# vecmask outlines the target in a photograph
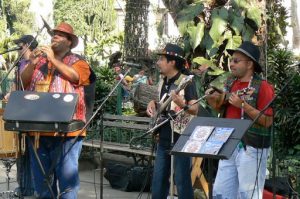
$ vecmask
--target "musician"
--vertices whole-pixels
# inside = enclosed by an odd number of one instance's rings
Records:
[[[38,46],[38,43],[35,38],[31,35],[24,35],[19,38],[13,41],[17,45],[22,48],[18,51],[19,56],[23,55],[18,63],[17,62],[15,73],[15,79],[14,83],[11,88],[11,91],[17,90],[21,90],[20,79],[20,75],[25,68],[29,62],[29,59],[30,55],[34,49]],[[28,143],[26,141],[25,144],[25,150],[21,157],[17,159],[16,163],[17,167],[17,180],[19,184],[20,187],[16,188],[15,191],[18,195],[27,196],[31,196],[33,193],[33,188],[31,176],[30,163],[28,147]],[[10,92],[5,95],[4,99],[7,101],[10,95]]]
[[[270,145],[270,127],[273,121],[272,117],[273,113],[272,108],[268,108],[249,131],[247,132],[229,160],[220,160],[216,179],[214,185],[213,194],[215,198],[228,198],[232,199],[237,198],[247,199],[252,198],[262,198],[262,194],[265,180],[267,161]],[[273,87],[266,81],[262,79],[259,75],[262,71],[262,66],[259,64],[260,52],[259,48],[250,42],[243,42],[240,47],[233,51],[231,49],[229,52],[232,56],[230,66],[232,76],[228,78],[225,84],[224,93],[215,92],[207,98],[208,103],[217,110],[224,111],[223,118],[244,119],[248,119],[253,120],[268,103],[270,102],[274,95]],[[241,95],[235,93],[236,91],[247,88],[248,92]],[[226,101],[225,92],[230,92],[231,96]]]
[[[14,40],[14,43],[18,45],[22,49],[18,50],[19,57],[21,55],[23,55],[19,62],[17,63],[15,73],[15,81],[10,90],[11,91],[19,90],[21,89],[20,80],[20,75],[29,62],[29,57],[32,52],[38,45],[38,43],[35,38],[31,35],[23,35],[18,39]],[[6,94],[4,98],[6,100],[8,100],[10,95],[10,92]]]
[[[34,51],[30,56],[30,62],[21,75],[24,86],[31,91],[35,90],[47,92],[73,93],[77,93],[79,96],[77,107],[73,119],[85,121],[86,106],[84,99],[84,86],[89,84],[90,69],[88,63],[80,56],[71,52],[71,49],[75,47],[78,43],[78,37],[74,34],[72,26],[62,21],[57,27],[52,30],[54,34],[51,40],[51,46],[44,46]],[[64,134],[54,133],[40,133],[37,148],[37,152],[46,173],[53,173],[51,182],[57,198],[57,192],[56,185],[58,185],[60,193],[59,198],[77,198],[77,194],[79,189],[78,160],[82,145],[82,140],[85,135],[85,131],[75,143],[73,147],[69,150],[74,140],[74,136],[78,135],[79,131]],[[31,166],[33,174],[35,192],[38,198],[52,198],[45,182],[37,161],[33,154],[33,151],[31,147]],[[62,148],[60,155],[57,152],[57,146]],[[57,154],[60,158],[56,161]],[[37,133],[31,134],[31,136],[39,134]],[[60,112],[65,110],[56,110]],[[53,170],[49,171],[52,166]]]
[[[160,81],[158,90],[160,99],[166,94],[170,94],[173,101],[162,114],[163,117],[167,117],[167,115],[178,111],[188,104],[191,104],[196,101],[197,95],[194,83],[187,85],[185,89],[176,94],[173,90],[177,88],[179,82],[186,76],[182,73],[185,71],[184,64],[185,62],[183,49],[176,45],[172,44],[167,44],[162,53],[159,53],[160,56],[157,64],[163,77]],[[178,116],[174,122],[168,122],[161,127],[158,132],[158,141],[155,160],[152,184],[152,199],[166,199],[168,195],[170,187],[170,183],[169,179],[171,170],[171,161],[170,151],[172,147],[171,145],[172,127],[174,131],[174,144],[177,140],[187,124],[181,122],[186,120],[182,117]],[[191,166],[191,158],[182,156],[174,156],[174,166],[175,182],[177,189],[178,195],[180,199],[193,199],[193,191],[190,174]],[[151,101],[147,107],[147,114],[152,117],[154,116],[158,107],[154,101]],[[197,114],[198,108],[196,104],[187,110],[188,114],[184,115],[188,117]]]

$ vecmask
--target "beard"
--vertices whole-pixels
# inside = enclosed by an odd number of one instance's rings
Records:
[[[237,68],[231,71],[232,75],[238,78],[240,78],[246,75],[247,71],[239,68]]]
[[[69,47],[67,42],[63,41],[59,42],[52,42],[52,48],[54,52],[55,53],[67,50],[68,49],[70,49],[70,47]]]

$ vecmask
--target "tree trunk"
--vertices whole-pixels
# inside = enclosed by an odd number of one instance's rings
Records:
[[[125,28],[124,51],[125,55],[124,56],[126,60],[130,61],[134,61],[142,59],[147,56],[148,48],[148,40],[147,42],[148,34],[148,10],[150,4],[148,0],[138,0],[140,1],[132,0],[127,0],[126,5]]]

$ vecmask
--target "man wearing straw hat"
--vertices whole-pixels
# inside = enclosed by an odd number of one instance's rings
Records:
[[[72,53],[71,49],[75,47],[78,43],[78,37],[74,34],[72,26],[66,23],[62,22],[53,30],[54,34],[51,41],[51,46],[44,46],[34,51],[30,56],[30,62],[21,75],[24,86],[27,90],[45,92],[72,93],[77,93],[79,97],[73,120],[81,120],[85,122],[86,106],[84,99],[84,86],[89,84],[89,79],[91,72],[88,63],[78,55]],[[65,138],[60,134],[54,132],[41,134],[35,133],[37,152],[43,166],[44,166],[46,174],[53,173],[51,181],[55,198],[59,193],[59,198],[77,198],[77,193],[79,189],[78,160],[82,145],[82,139],[85,135],[85,131],[78,139],[70,150],[74,137],[78,135],[79,132],[68,132]],[[45,183],[44,178],[40,170],[38,163],[31,149],[31,166],[33,174],[35,193],[38,198],[50,198],[52,197]],[[62,150],[57,159],[56,149],[62,143]],[[60,112],[65,110],[56,110]]]

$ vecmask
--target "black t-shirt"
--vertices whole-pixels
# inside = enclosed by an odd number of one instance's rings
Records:
[[[159,144],[161,145],[170,146],[171,140],[171,131],[172,133],[170,122],[168,122],[159,128]],[[197,96],[196,87],[194,81],[193,81],[187,85],[184,90],[184,97],[187,102],[191,101],[192,100],[197,100]],[[160,98],[166,93],[170,93],[170,88],[172,87],[171,85],[180,77],[181,73],[180,72],[178,73],[168,81],[166,77],[164,78],[162,87],[161,91],[161,95]],[[174,136],[174,143],[176,142],[180,135],[177,133],[175,133]],[[166,111],[162,113],[163,116],[168,115],[168,114]]]

